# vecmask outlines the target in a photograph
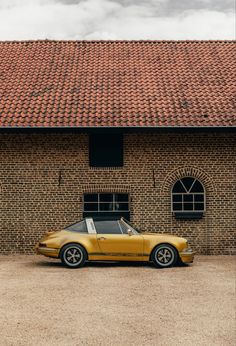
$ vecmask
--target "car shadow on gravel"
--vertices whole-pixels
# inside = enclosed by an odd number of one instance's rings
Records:
[[[116,262],[110,261],[112,262],[106,261],[95,261],[93,262],[89,262],[85,263],[84,267],[99,267],[103,268],[122,267],[148,267],[153,269],[157,269],[152,262],[130,262],[126,261]],[[25,264],[28,266],[35,267],[45,267],[50,268],[48,267],[54,268],[52,267],[67,269],[71,269],[66,267],[59,261],[54,261],[56,262],[50,261],[36,261],[38,262],[33,262]],[[180,262],[175,265],[175,267],[180,267],[185,268],[183,267],[188,267],[188,265]]]

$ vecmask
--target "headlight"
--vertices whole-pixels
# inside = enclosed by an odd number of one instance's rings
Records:
[[[184,252],[187,253],[192,253],[193,252],[191,248],[190,247],[186,247],[188,248],[184,249]]]

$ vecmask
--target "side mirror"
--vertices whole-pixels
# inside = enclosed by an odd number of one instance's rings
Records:
[[[131,235],[132,237],[133,233],[131,229],[127,229],[129,230],[127,232],[130,237]]]

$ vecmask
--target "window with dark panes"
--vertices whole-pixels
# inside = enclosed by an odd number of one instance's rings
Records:
[[[92,216],[105,216],[110,217],[115,216],[120,217],[118,216],[123,216],[129,219],[129,194],[125,193],[85,193],[84,196],[83,201],[84,217]]]
[[[172,189],[172,211],[175,215],[180,217],[183,216],[191,218],[199,216],[200,218],[205,210],[205,191],[203,186],[200,181],[192,177],[184,177],[175,183]]]
[[[113,221],[94,221],[95,226],[97,234],[122,234],[122,232],[121,228],[119,224],[119,221],[115,220]]]
[[[90,134],[89,139],[89,161],[91,167],[119,167],[123,166],[123,134]]]

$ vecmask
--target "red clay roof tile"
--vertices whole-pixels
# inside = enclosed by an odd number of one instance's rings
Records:
[[[202,127],[236,126],[236,108],[234,95],[236,62],[235,42],[231,41],[23,41],[21,42],[0,42],[0,127],[157,127]]]

